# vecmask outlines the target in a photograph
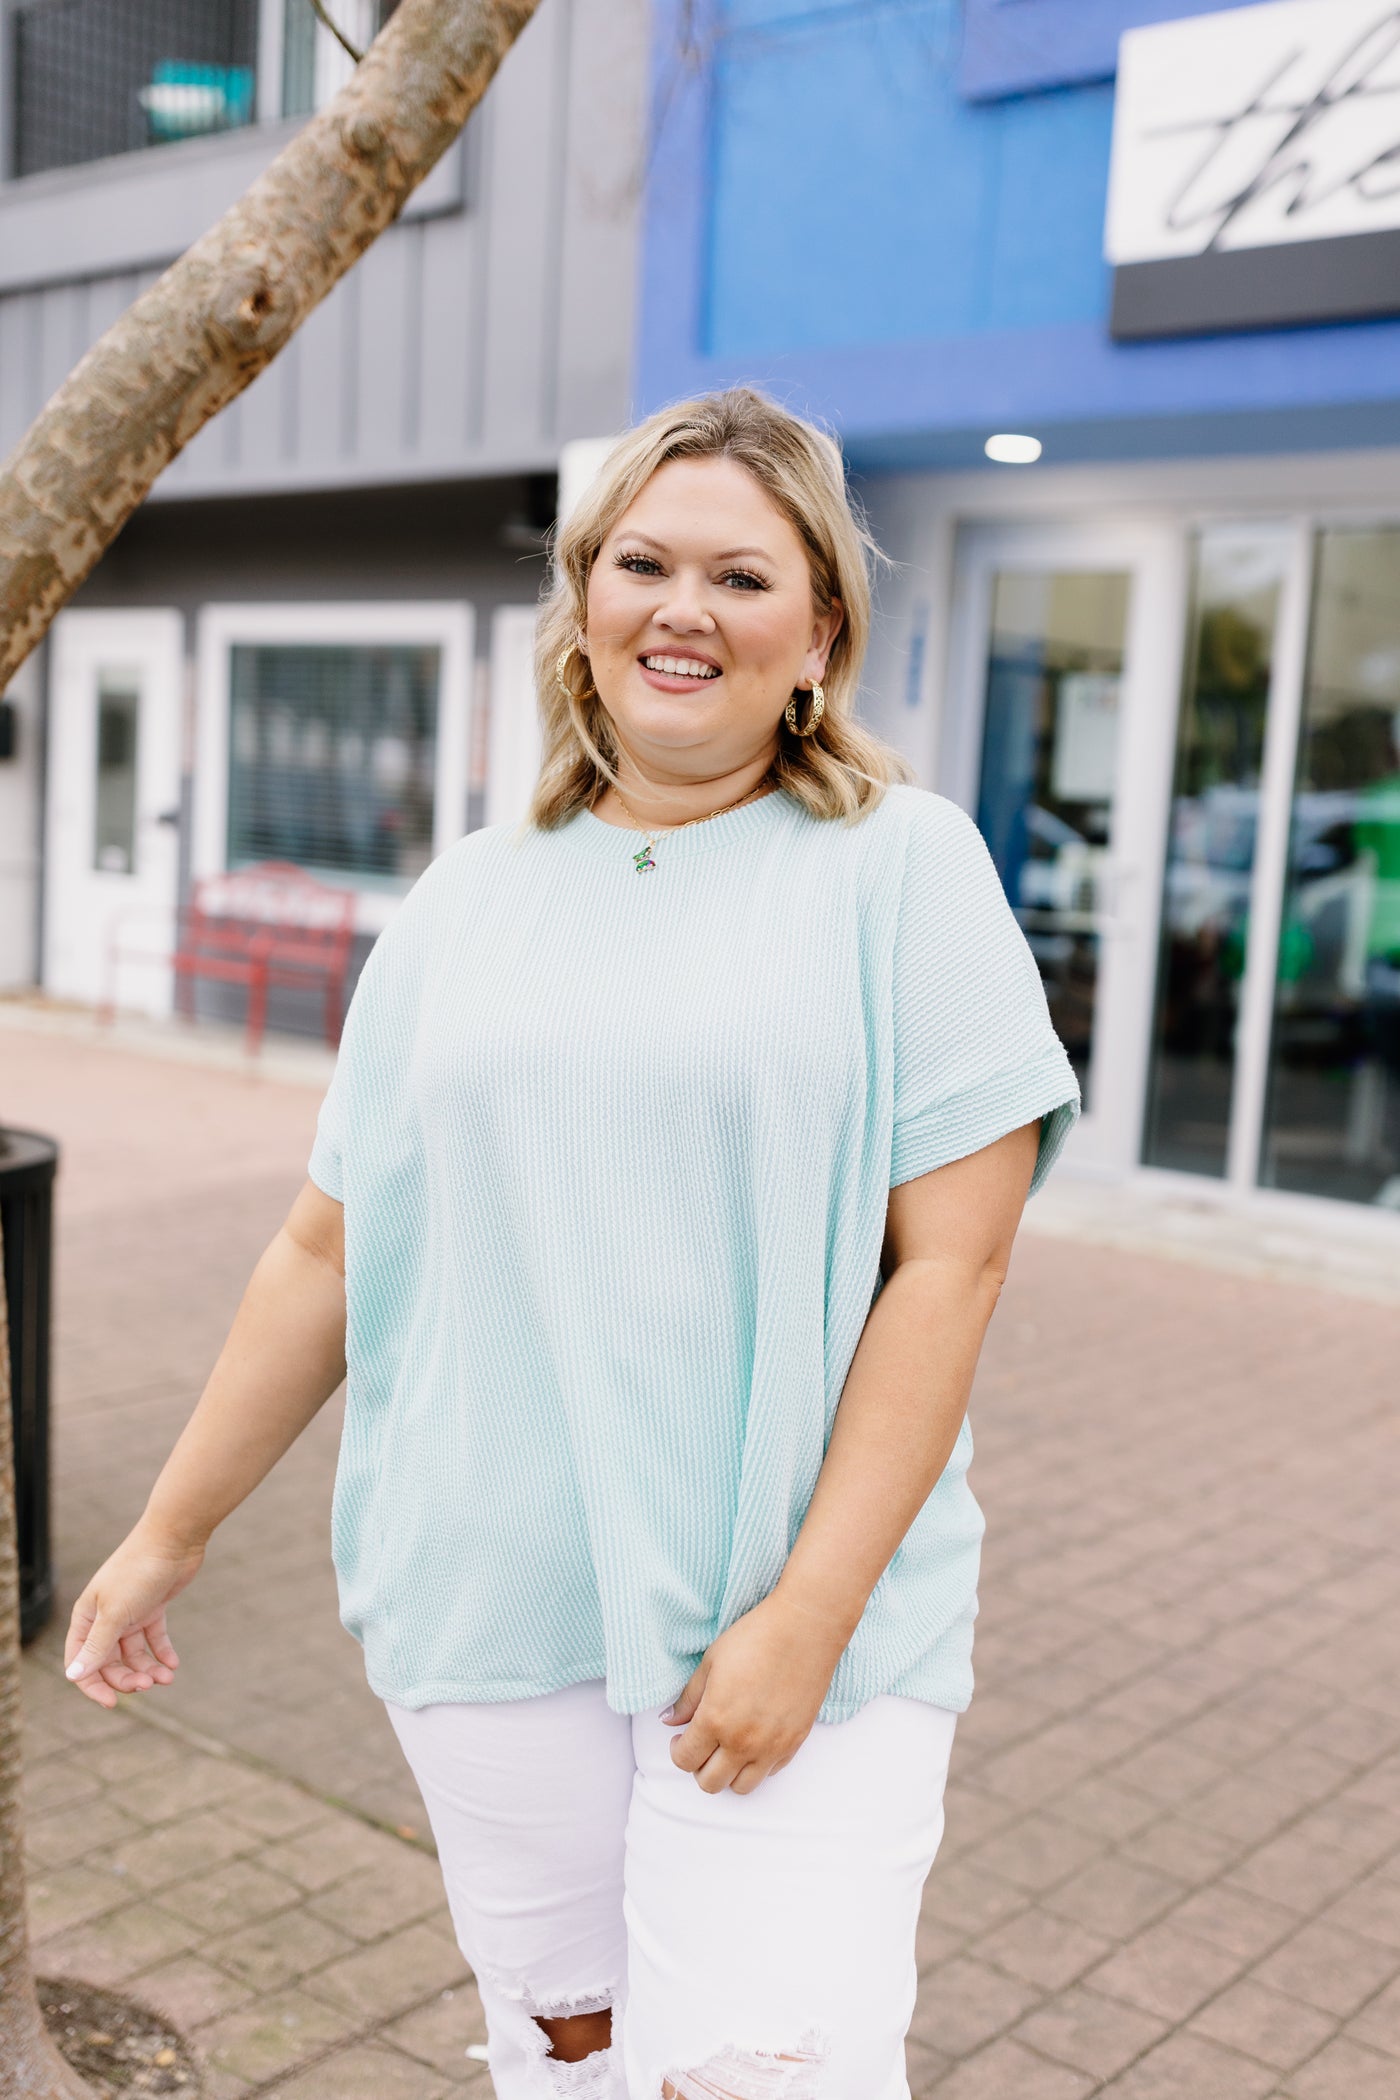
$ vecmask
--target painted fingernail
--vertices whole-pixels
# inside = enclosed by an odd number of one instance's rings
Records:
[[[674,1704],[668,1706],[660,1712],[659,1718],[663,1723],[673,1720],[675,1711]]]
[[[82,1675],[86,1666],[85,1659],[81,1651],[68,1666],[65,1672],[66,1679],[74,1680]]]

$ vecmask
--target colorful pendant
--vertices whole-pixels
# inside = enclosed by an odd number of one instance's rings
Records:
[[[647,840],[642,847],[633,853],[634,866],[637,872],[644,872],[654,868],[656,864],[650,853],[651,840]]]

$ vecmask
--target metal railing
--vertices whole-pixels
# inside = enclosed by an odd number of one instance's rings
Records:
[[[9,10],[12,175],[23,176],[170,142],[238,128],[255,121],[259,0],[23,0]]]

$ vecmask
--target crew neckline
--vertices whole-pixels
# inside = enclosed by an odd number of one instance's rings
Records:
[[[660,873],[668,863],[737,842],[774,821],[771,804],[789,812],[794,800],[779,786],[763,796],[671,833],[659,832],[655,844],[655,872]],[[585,807],[577,812],[563,829],[573,836],[578,847],[596,856],[611,855],[625,868],[632,869],[632,857],[647,833],[634,827],[613,825]]]

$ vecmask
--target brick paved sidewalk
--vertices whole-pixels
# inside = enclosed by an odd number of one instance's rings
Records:
[[[1392,2100],[1400,2090],[1400,1317],[1391,1305],[1068,1238],[1027,1231],[978,1377],[975,1480],[988,1517],[975,1703],[958,1728],[945,1848],[928,1887],[910,2068],[916,2100]],[[205,1571],[173,1613],[183,1663],[177,1685],[105,1716],[57,1681],[62,1628],[74,1592],[124,1530],[194,1399],[252,1262],[299,1182],[316,1106],[309,1089],[0,1029],[0,1095],[6,1116],[64,1138],[59,1287],[58,1497],[60,1619],[26,1659],[36,1964],[129,1988],[177,2016],[208,2062],[210,2100],[428,2100],[491,2088],[465,2046],[480,2039],[479,2009],[452,1942],[413,1784],[335,1610],[326,1528],[339,1413],[332,1405],[214,1542]]]
[[[209,1753],[132,1715],[106,1716],[34,1662],[26,1667],[30,1897],[35,1969],[123,1988],[163,2009],[193,2039],[205,2061],[208,2100],[274,2092],[288,2100],[439,2100],[450,2094],[491,2091],[485,2067],[466,2058],[465,2046],[485,2038],[478,2000],[445,1916],[437,1864],[430,1855],[235,1755]]]

